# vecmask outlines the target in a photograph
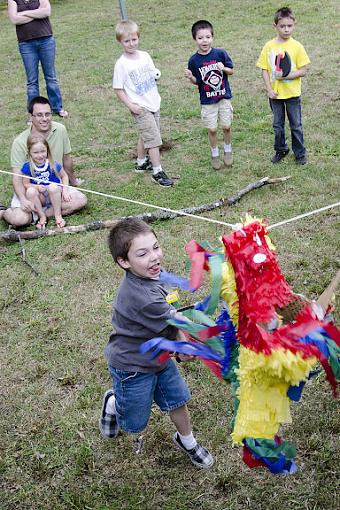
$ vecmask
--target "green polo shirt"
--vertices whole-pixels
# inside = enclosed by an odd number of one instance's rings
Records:
[[[71,147],[69,138],[65,126],[60,123],[52,121],[51,130],[47,138],[48,143],[54,160],[63,163],[63,156],[71,153]],[[15,167],[22,168],[23,164],[28,160],[27,149],[27,139],[31,132],[31,128],[28,128],[16,137],[13,142],[11,150],[11,168]]]

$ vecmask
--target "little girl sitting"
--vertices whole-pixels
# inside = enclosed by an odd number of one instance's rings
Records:
[[[67,175],[60,163],[54,161],[48,143],[42,135],[33,134],[28,137],[27,142],[27,146],[29,161],[25,162],[21,170],[22,174],[33,178],[31,179],[23,179],[23,183],[26,190],[26,197],[35,205],[35,211],[39,218],[36,225],[37,229],[46,229],[47,217],[46,213],[48,209],[53,208],[56,224],[59,228],[63,228],[66,223],[62,216],[62,201],[68,202],[72,199],[68,190],[69,180]],[[60,186],[61,183],[66,186]]]

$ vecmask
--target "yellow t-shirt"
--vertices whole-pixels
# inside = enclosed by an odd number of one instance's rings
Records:
[[[267,70],[272,87],[278,94],[277,99],[287,99],[293,97],[299,97],[301,94],[301,77],[290,80],[275,80],[275,70],[277,65],[283,72],[283,77],[288,75],[292,71],[294,71],[310,63],[310,60],[302,44],[290,37],[286,42],[278,42],[274,39],[266,43],[262,50],[256,65],[261,69]]]

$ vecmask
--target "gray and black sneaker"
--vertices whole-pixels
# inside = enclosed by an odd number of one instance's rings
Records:
[[[135,167],[135,172],[139,173],[146,172],[152,172],[153,170],[153,168],[150,159],[147,157],[146,161],[141,165],[138,165],[137,161],[136,160]]]
[[[277,151],[271,159],[271,162],[275,164],[278,163],[288,155],[289,151],[289,149],[286,150],[281,152]]]
[[[214,459],[210,452],[205,448],[198,444],[193,448],[189,450],[186,449],[182,443],[178,434],[179,433],[175,433],[173,437],[173,441],[175,445],[187,455],[195,466],[203,469],[207,469],[211,468],[214,463]]]
[[[99,421],[99,428],[102,436],[106,439],[114,439],[117,437],[119,430],[119,426],[115,414],[113,415],[106,412],[107,403],[110,397],[114,396],[114,392],[110,389],[105,392],[103,399],[101,414]]]
[[[162,170],[162,171],[152,175],[152,180],[156,183],[157,183],[161,186],[165,187],[169,187],[173,186],[174,183],[172,179],[168,177],[166,173]]]
[[[296,163],[296,164],[300,165],[304,165],[307,164],[307,159],[306,155],[304,155],[300,157],[295,159]]]

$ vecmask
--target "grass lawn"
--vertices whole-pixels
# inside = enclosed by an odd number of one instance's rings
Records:
[[[293,421],[281,434],[297,446],[299,471],[295,476],[274,476],[262,470],[249,470],[241,460],[241,449],[231,445],[232,398],[229,387],[213,377],[198,361],[181,367],[193,393],[190,405],[195,434],[215,454],[215,466],[209,473],[196,470],[172,445],[173,428],[168,418],[155,409],[145,434],[142,454],[136,455],[135,438],[122,435],[113,443],[101,439],[97,426],[103,392],[110,384],[103,353],[110,331],[110,307],[122,274],[112,261],[106,245],[107,231],[40,239],[25,243],[27,260],[40,272],[38,277],[20,260],[17,244],[0,243],[1,372],[0,455],[1,488],[0,507],[5,510],[123,509],[286,510],[323,510],[340,507],[334,486],[339,474],[339,423],[336,406],[323,373],[308,383],[302,401],[292,407]],[[121,53],[114,37],[114,27],[119,18],[118,1],[52,0],[52,21],[57,42],[57,67],[66,108],[71,114],[66,123],[72,145],[77,174],[85,179],[86,188],[176,209],[210,202],[228,196],[263,176],[292,176],[287,182],[253,191],[234,206],[210,212],[209,217],[230,223],[238,222],[248,211],[273,223],[339,201],[339,75],[335,20],[340,9],[337,0],[324,2],[297,0],[292,4],[298,19],[295,37],[304,44],[313,64],[303,82],[303,119],[310,164],[296,167],[291,154],[279,166],[270,164],[273,140],[270,111],[255,62],[264,43],[273,36],[272,16],[278,5],[275,1],[236,0],[201,3],[192,0],[126,1],[127,13],[141,25],[140,49],[147,49],[162,72],[159,88],[162,99],[163,139],[173,142],[173,148],[163,154],[163,166],[169,175],[180,177],[172,190],[153,186],[149,177],[134,173],[132,157],[136,142],[136,132],[129,114],[115,97],[111,86],[113,63]],[[233,144],[235,161],[232,169],[215,172],[211,169],[207,136],[201,126],[198,93],[183,76],[187,61],[195,49],[190,32],[191,24],[202,17],[210,20],[215,26],[215,45],[225,47],[234,61],[235,73],[231,80],[234,96]],[[315,299],[324,289],[339,268],[339,209],[332,210],[271,230],[283,271],[294,290]],[[6,2],[0,0],[0,65],[1,71],[0,112],[0,169],[9,170],[9,150],[13,137],[25,128],[25,75],[16,43],[15,30],[6,17]],[[165,253],[166,269],[186,275],[184,246],[189,239],[208,240],[215,245],[224,228],[188,217],[155,224]],[[146,212],[147,208],[89,194],[88,208],[67,220],[70,225]],[[1,174],[0,203],[8,203],[12,195],[11,177]],[[0,230],[8,228],[1,221]]]

